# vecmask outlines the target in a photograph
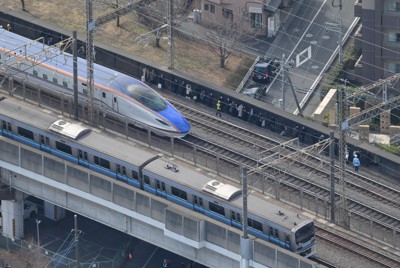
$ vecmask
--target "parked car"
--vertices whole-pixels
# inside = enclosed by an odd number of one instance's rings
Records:
[[[252,80],[259,83],[268,83],[274,78],[279,67],[279,62],[273,59],[266,58],[262,58],[256,65],[255,63],[254,69],[252,73]]]

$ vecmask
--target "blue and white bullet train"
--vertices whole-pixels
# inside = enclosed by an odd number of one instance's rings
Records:
[[[167,101],[155,91],[144,83],[134,78],[94,63],[94,99],[100,102],[109,109],[136,122],[138,126],[145,125],[155,133],[163,136],[184,137],[189,131],[191,127],[184,117]],[[64,52],[60,53],[59,49],[47,46],[40,42],[26,38],[1,28],[0,33],[0,63],[11,68],[14,78],[25,79],[26,83],[47,83],[48,87],[58,90],[68,90],[70,95],[73,91],[73,60],[72,55]],[[81,97],[85,99],[88,94],[87,81],[87,69],[86,60],[78,58],[78,91]]]

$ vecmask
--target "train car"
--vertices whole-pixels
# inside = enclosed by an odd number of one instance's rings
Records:
[[[154,90],[141,81],[129,76],[94,63],[94,99],[110,110],[132,120],[136,126],[141,127],[145,126],[151,129],[154,133],[164,136],[183,137],[189,132],[190,126],[184,117],[167,101]],[[57,91],[66,91],[71,95],[73,91],[73,58],[71,54],[61,51],[58,47],[45,45],[38,40],[31,40],[0,28],[0,63],[4,64],[3,72],[4,76],[12,74],[14,79],[24,80],[28,84],[35,85],[39,83]],[[87,84],[87,65],[86,60],[78,58],[78,91],[82,99],[87,99],[89,92]]]
[[[207,172],[186,163],[175,160],[160,158],[155,160],[147,165],[140,176],[139,166],[149,159],[155,157],[155,153],[137,144],[131,143],[123,138],[88,127],[71,119],[66,119],[47,110],[43,111],[38,107],[14,100],[3,98],[0,102],[0,115],[1,135],[34,147],[76,164],[81,165],[159,196],[185,207],[239,229],[243,229],[242,196],[241,188],[232,182],[226,183]],[[307,257],[314,254],[315,233],[313,220],[279,206],[267,200],[264,195],[255,192],[248,194],[248,232],[258,238],[278,245],[284,248]]]

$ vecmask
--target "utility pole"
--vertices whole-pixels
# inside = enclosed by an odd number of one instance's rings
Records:
[[[241,268],[248,268],[249,266],[249,261],[250,255],[249,253],[250,247],[247,229],[248,228],[248,224],[247,223],[248,219],[247,214],[248,210],[247,206],[248,206],[247,202],[248,190],[247,185],[248,187],[247,176],[247,171],[245,167],[242,167],[242,186],[243,208],[243,234],[241,238]]]
[[[284,110],[285,110],[285,97],[286,93],[285,84],[285,75],[286,69],[285,67],[286,63],[286,59],[285,54],[282,55],[281,66],[281,74],[282,78],[281,85],[281,109]]]
[[[335,175],[335,156],[334,152],[335,144],[334,133],[332,130],[330,133],[330,145],[329,149],[330,155],[330,195],[331,215],[331,222],[335,222]]]
[[[74,218],[74,238],[75,246],[76,262],[77,266],[75,267],[79,268],[80,267],[79,258],[79,232],[78,227],[77,216],[75,213]]]
[[[94,109],[93,105],[94,91],[94,74],[93,70],[94,62],[94,43],[93,36],[95,28],[95,23],[93,20],[93,0],[86,0],[86,17],[87,15],[86,28],[87,37],[86,44],[86,49],[87,71],[87,88],[89,92],[88,114],[88,118],[89,124],[94,124],[94,115],[93,117]]]
[[[167,7],[167,16],[168,32],[168,36],[169,54],[169,69],[174,69],[174,50],[173,23],[173,0],[168,0]]]
[[[73,90],[74,110],[74,119],[77,120],[79,119],[78,110],[79,106],[78,99],[78,72],[77,45],[77,31],[73,31],[73,86],[74,92]]]

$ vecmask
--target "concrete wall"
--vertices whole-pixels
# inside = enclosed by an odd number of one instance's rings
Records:
[[[19,147],[17,143],[11,140],[0,141],[0,181],[28,194],[36,196],[56,205],[94,219],[106,225],[161,247],[208,266],[225,268],[240,267],[240,243],[241,231],[208,218],[203,215],[179,206],[164,199],[139,190],[131,186],[59,159],[51,155],[23,145]],[[315,267],[315,263],[266,242],[250,237],[251,261],[251,267]]]

